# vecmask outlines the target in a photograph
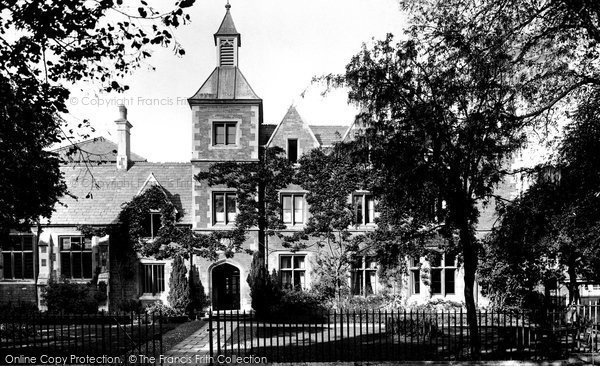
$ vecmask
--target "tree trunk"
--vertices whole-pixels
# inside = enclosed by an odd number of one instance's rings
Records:
[[[480,355],[481,347],[479,331],[476,311],[477,311],[475,302],[474,293],[475,281],[478,259],[477,242],[467,218],[463,216],[459,231],[459,243],[462,250],[464,265],[464,294],[470,338],[470,350],[472,359],[479,359]]]
[[[477,267],[477,259],[473,260],[472,256],[476,258],[476,251],[472,248],[463,247],[464,265],[464,294],[467,313],[467,318],[470,334],[470,346],[471,354],[474,359],[479,359],[481,346],[479,333],[474,295],[475,275]]]
[[[567,271],[569,275],[568,292],[569,290],[569,305],[578,304],[579,302],[579,290],[577,280],[577,275],[575,269],[575,265],[572,263],[570,263]]]

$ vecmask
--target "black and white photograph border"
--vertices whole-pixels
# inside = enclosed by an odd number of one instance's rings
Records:
[[[157,0],[0,0],[0,349],[0,365],[212,365],[241,364],[398,365],[600,365],[600,3],[590,0],[336,0],[324,1]]]

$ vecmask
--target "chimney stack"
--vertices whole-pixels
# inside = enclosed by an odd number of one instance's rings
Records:
[[[127,108],[123,105],[119,105],[119,118],[115,122],[117,126],[117,142],[118,146],[116,164],[118,169],[123,169],[127,170],[129,166],[130,154],[130,130],[132,126],[127,119]]]

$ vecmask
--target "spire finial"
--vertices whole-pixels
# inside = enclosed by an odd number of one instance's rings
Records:
[[[227,0],[227,5],[226,3],[225,7],[228,11],[231,7],[230,3],[229,5],[229,0]]]

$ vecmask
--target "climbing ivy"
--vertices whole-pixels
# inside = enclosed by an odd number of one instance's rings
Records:
[[[269,147],[262,153],[258,162],[224,162],[212,164],[207,171],[201,172],[194,177],[198,182],[206,182],[210,186],[222,185],[236,190],[236,201],[238,212],[233,230],[217,234],[224,238],[229,239],[226,247],[225,254],[230,256],[237,251],[240,251],[246,239],[246,233],[253,228],[258,228],[260,246],[264,245],[270,235],[278,235],[278,230],[286,228],[281,219],[281,212],[279,198],[279,191],[291,184],[294,174],[293,164],[286,158],[284,150],[279,147]]]
[[[172,258],[179,255],[187,259],[192,254],[212,260],[218,259],[218,252],[227,250],[223,239],[232,236],[226,232],[215,232],[208,235],[194,232],[189,225],[182,225],[178,223],[181,215],[160,186],[152,186],[141,194],[136,196],[130,201],[123,204],[119,217],[119,223],[111,227],[94,227],[85,225],[77,227],[85,237],[121,234],[124,239],[132,250],[144,257],[153,257],[157,259]],[[145,221],[149,219],[150,213],[158,211],[161,215],[161,226],[154,238],[149,238],[145,226]],[[124,254],[128,251],[122,248]]]

